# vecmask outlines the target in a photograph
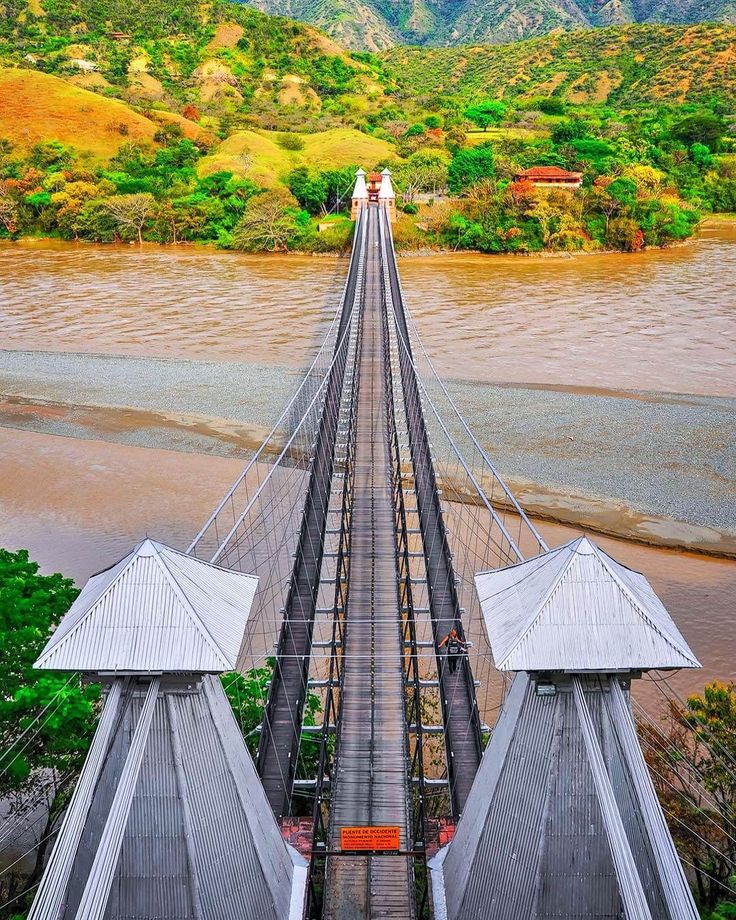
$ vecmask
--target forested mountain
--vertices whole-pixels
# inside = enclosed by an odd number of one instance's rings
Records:
[[[507,100],[522,100],[550,94],[572,105],[603,103],[624,106],[660,103],[706,102],[720,98],[732,106],[736,100],[736,27],[729,25],[701,24],[690,26],[621,26],[573,32],[561,32],[508,45],[447,48],[395,47],[381,55],[386,69],[398,83],[401,92],[428,99],[440,97],[471,100],[485,96]]]
[[[736,23],[736,0],[247,0],[250,4],[265,12],[287,16],[316,25],[347,47],[360,50],[378,50],[401,44],[437,45],[441,46],[474,43],[504,43],[541,35],[560,28],[567,30],[634,23],[688,24],[706,21]]]

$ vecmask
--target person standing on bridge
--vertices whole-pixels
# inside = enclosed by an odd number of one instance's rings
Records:
[[[461,657],[467,650],[467,645],[460,637],[456,629],[454,627],[450,632],[439,644],[440,649],[447,644],[447,659],[449,666],[450,673],[455,673],[459,661]]]

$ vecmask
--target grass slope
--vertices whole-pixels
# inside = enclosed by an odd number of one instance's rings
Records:
[[[435,49],[396,48],[382,57],[387,69],[405,93],[433,98],[443,95],[467,100],[480,97],[512,99],[554,94],[571,103],[609,102],[625,105],[657,101],[675,103],[721,99],[736,102],[736,26],[710,24],[693,26],[627,26],[556,34],[509,45]]]
[[[157,129],[155,124],[120,101],[106,98],[47,74],[25,70],[0,69],[0,137],[10,139],[18,149],[28,149],[37,142],[55,140],[74,148],[82,155],[95,160],[101,160],[113,156],[123,142],[151,142]]]
[[[267,16],[241,4],[215,0],[172,3],[167,0],[8,0],[0,9],[0,64],[37,69],[142,106],[147,105],[180,112],[191,103],[205,116],[267,116],[274,112],[286,112],[297,128],[316,112],[322,112],[323,128],[339,123],[343,98],[375,98],[383,93],[383,86],[377,88],[370,65],[354,58],[314,28],[284,19]]]
[[[240,131],[227,138],[212,154],[201,161],[200,172],[205,175],[224,170],[247,176],[265,187],[274,187],[292,170],[300,165],[320,169],[337,168],[357,164],[373,165],[395,159],[395,150],[388,142],[373,138],[349,128],[339,128],[312,134],[301,135],[305,148],[299,151],[285,150],[279,146],[273,132]]]

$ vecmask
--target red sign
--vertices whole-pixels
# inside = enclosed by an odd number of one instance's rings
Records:
[[[400,851],[400,826],[348,826],[340,829],[340,848],[349,851]]]

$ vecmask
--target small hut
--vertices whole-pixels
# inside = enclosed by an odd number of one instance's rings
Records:
[[[284,842],[219,679],[219,673],[234,669],[258,578],[204,563],[148,538],[115,565],[90,579],[35,662],[38,668],[78,671],[102,683],[105,703],[90,750],[30,912],[29,920],[231,920],[295,920],[302,917],[308,864]]]
[[[516,565],[476,575],[476,585],[497,669],[516,673],[452,841],[430,863],[436,920],[507,920],[511,918],[604,920],[697,920],[698,914],[639,745],[629,702],[630,683],[648,669],[699,668],[698,662],[644,576],[621,565],[584,537]]]

